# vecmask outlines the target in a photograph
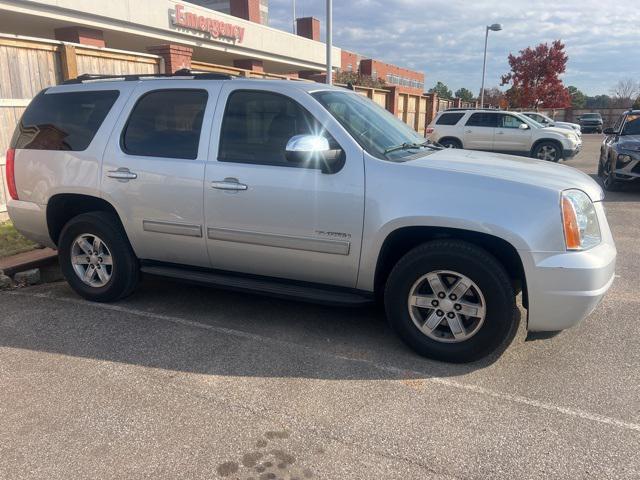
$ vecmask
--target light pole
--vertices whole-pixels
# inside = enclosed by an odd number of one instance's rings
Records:
[[[296,34],[297,27],[296,24],[296,1],[294,0],[292,0],[292,4],[293,22],[293,31],[292,29],[293,34]]]
[[[489,31],[498,31],[502,30],[502,25],[497,23],[487,26],[486,27],[485,39],[484,50],[484,54],[482,75],[482,79],[480,101],[480,108],[484,108],[484,90],[486,67],[487,51],[488,37]]]
[[[326,72],[326,83],[330,85],[332,84],[332,17],[332,0],[327,0],[326,5]]]

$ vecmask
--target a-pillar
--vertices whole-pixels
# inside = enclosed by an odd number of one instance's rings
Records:
[[[184,69],[190,69],[193,51],[192,48],[180,45],[170,44],[164,44],[146,48],[150,53],[163,57],[165,69],[165,73],[174,73],[179,70]]]

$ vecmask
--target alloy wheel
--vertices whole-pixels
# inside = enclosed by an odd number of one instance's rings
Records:
[[[537,158],[542,160],[549,161],[555,161],[557,157],[557,148],[551,145],[544,145],[537,151]]]
[[[93,234],[82,234],[75,239],[71,247],[71,261],[74,271],[84,284],[97,288],[105,286],[111,279],[113,272],[113,261],[110,250],[104,242],[97,236]]]
[[[465,275],[457,272],[445,270],[439,270],[427,273],[418,279],[411,288],[408,299],[408,306],[411,318],[416,327],[425,335],[434,340],[445,343],[457,343],[467,340],[476,334],[484,323],[486,312],[486,306],[484,297],[478,285]]]

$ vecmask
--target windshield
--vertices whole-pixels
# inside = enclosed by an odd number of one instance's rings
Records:
[[[586,113],[588,114],[583,114],[581,118],[592,119],[600,119],[601,117],[601,115],[597,113]]]
[[[334,91],[319,91],[311,95],[322,104],[363,148],[370,154],[378,158],[397,161],[402,161],[406,157],[414,155],[419,151],[430,152],[438,149],[432,145],[427,145],[427,140],[416,132],[406,124],[374,102],[355,93]]]
[[[622,135],[640,135],[640,114],[636,114],[632,115],[627,115],[626,122],[623,128]]]
[[[527,124],[531,127],[538,128],[545,128],[545,125],[543,125],[527,115],[511,112],[517,117],[522,120],[522,122]]]
[[[536,113],[527,113],[526,116],[541,124],[553,123],[553,120],[552,120],[544,115]]]

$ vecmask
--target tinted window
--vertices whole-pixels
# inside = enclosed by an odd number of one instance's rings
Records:
[[[221,130],[219,157],[219,161],[287,166],[296,166],[287,162],[285,155],[286,145],[293,136],[303,134],[318,134],[322,131],[313,118],[302,106],[288,97],[276,93],[257,91],[236,91],[229,96]]]
[[[500,114],[498,121],[498,128],[519,128],[520,124],[524,123],[522,120],[512,115]]]
[[[623,128],[622,135],[640,135],[640,114],[631,114],[626,117],[626,122]]]
[[[81,151],[87,148],[119,95],[119,91],[84,91],[82,92],[56,93],[48,93],[42,92],[35,97],[24,113],[12,139],[12,147],[23,149]]]
[[[473,113],[467,121],[466,126],[496,127],[498,114],[492,113]]]
[[[130,116],[122,135],[122,147],[125,152],[132,155],[191,159],[197,158],[202,123],[208,96],[206,90],[175,89],[177,90],[160,90],[147,93],[139,99]]]
[[[464,112],[460,113],[445,113],[440,116],[436,122],[437,125],[456,125],[460,119],[464,116]]]

